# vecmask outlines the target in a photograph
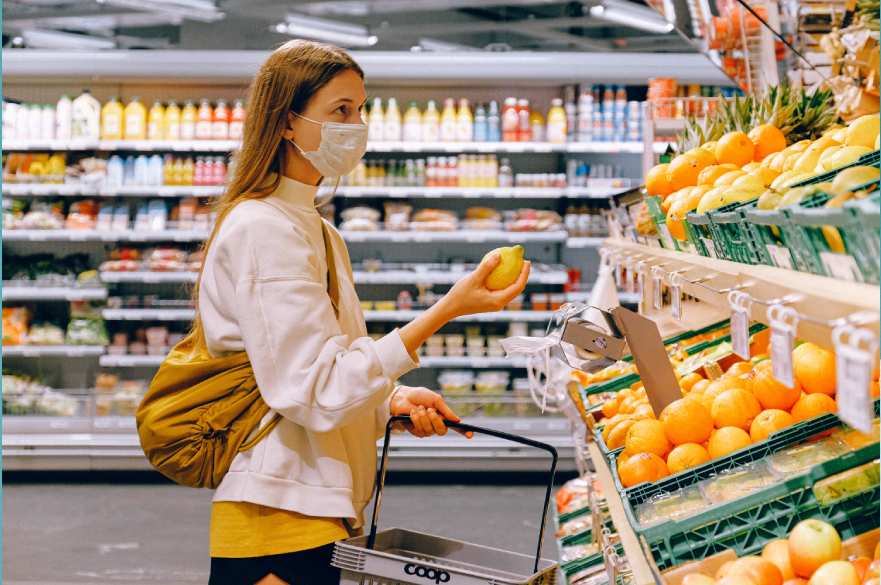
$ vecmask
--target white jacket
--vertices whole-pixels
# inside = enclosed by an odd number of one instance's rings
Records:
[[[317,188],[282,177],[280,187],[266,199],[241,202],[228,214],[208,251],[200,286],[198,304],[209,351],[214,355],[247,350],[262,397],[283,419],[277,427],[251,450],[238,454],[216,491],[214,501],[244,501],[321,517],[349,518],[356,527],[370,499],[375,476],[377,438],[382,434],[389,415],[388,400],[397,378],[417,366],[404,347],[397,329],[376,341],[368,337],[345,244],[339,233],[329,225],[339,282],[339,320],[335,317],[327,290],[327,269],[320,217],[313,205]]]

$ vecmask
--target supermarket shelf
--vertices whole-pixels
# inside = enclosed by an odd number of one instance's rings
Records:
[[[571,248],[577,248],[600,247],[605,242],[605,238],[601,237],[571,237],[566,240],[566,247]]]
[[[686,121],[683,117],[678,119],[672,118],[660,118],[654,120],[656,134],[665,135],[677,134],[683,131],[686,126]]]
[[[100,356],[99,365],[103,367],[132,368],[138,367],[145,368],[159,367],[166,356],[165,354],[159,355],[127,355],[129,354],[117,355],[108,354]]]
[[[456,271],[445,271],[393,270],[373,272],[355,270],[353,274],[356,284],[453,284],[466,275],[466,272]],[[542,272],[533,269],[529,278],[529,284],[563,285],[568,281],[568,274],[563,270]]]
[[[564,242],[567,236],[566,231],[531,232],[513,232],[489,230],[459,230],[442,232],[418,231],[375,231],[371,232],[347,231],[341,232],[346,241],[355,243],[366,242],[391,242],[410,243],[421,242],[425,243],[442,242],[466,242],[470,243],[493,242],[523,243],[530,242]]]
[[[81,242],[85,241],[112,242],[199,242],[205,240],[209,232],[202,230],[178,230],[144,231],[127,230],[113,231],[54,229],[41,230],[13,229],[3,231],[3,240],[13,242],[27,241],[32,242]]]
[[[102,309],[102,315],[105,320],[112,321],[190,321],[195,317],[195,309],[138,309],[128,308],[126,309]]]
[[[458,317],[455,321],[474,322],[504,322],[517,321],[546,322],[554,316],[554,311],[501,311],[492,313],[485,313]],[[409,322],[423,313],[419,310],[397,310],[393,311],[364,311],[365,320],[370,321],[403,322]]]
[[[239,146],[237,141],[222,140],[162,141],[138,140],[90,140],[74,141],[52,140],[33,140],[19,141],[4,141],[3,147],[5,151],[119,151],[146,152],[228,152]]]
[[[123,272],[114,272],[104,271],[100,273],[100,280],[105,283],[191,283],[196,281],[198,274],[197,272],[165,272],[145,271]]]
[[[67,287],[26,285],[15,281],[3,281],[2,286],[2,300],[7,301],[54,301],[102,300],[107,298],[107,289],[103,287]]]
[[[564,197],[599,198],[607,198],[616,193],[624,190],[628,187],[593,187],[541,188],[519,187],[504,188],[470,187],[380,187],[342,186],[336,191],[336,195],[350,198],[371,197],[410,198],[467,198],[538,199],[555,199]]]
[[[2,346],[2,354],[3,358],[21,357],[33,358],[48,357],[92,357],[101,356],[104,352],[104,346],[96,345],[68,345],[46,346],[16,345],[11,346]]]
[[[2,185],[3,194],[9,196],[78,196],[101,197],[134,196],[163,197],[209,197],[221,195],[223,191],[223,186],[135,186],[105,187],[89,185],[73,184],[10,183]]]

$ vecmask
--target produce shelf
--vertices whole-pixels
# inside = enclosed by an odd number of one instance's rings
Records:
[[[27,229],[12,229],[3,231],[3,240],[11,242],[142,242],[199,242],[205,240],[210,232],[202,230],[173,230],[151,231],[122,230],[116,231],[80,230],[58,229],[35,230]]]
[[[196,281],[198,274],[197,272],[167,272],[149,271],[115,272],[104,271],[99,273],[101,281],[107,283],[191,283]]]
[[[4,345],[2,348],[2,356],[5,358],[20,357],[29,358],[52,357],[94,357],[101,356],[104,352],[104,346],[84,345],[65,345],[47,346],[25,345],[16,345],[12,346]]]
[[[223,191],[223,186],[126,186],[114,187],[94,186],[82,184],[52,184],[30,183],[7,183],[2,186],[3,194],[7,196],[78,196],[101,197],[136,196],[153,197],[211,197],[221,195]]]
[[[567,233],[563,231],[533,232],[513,232],[489,230],[459,230],[446,232],[412,231],[363,231],[340,231],[346,241],[354,243],[367,242],[431,243],[436,242],[462,242],[471,243],[494,242],[522,243],[531,242],[563,243],[567,237]]]
[[[599,237],[571,237],[566,240],[566,248],[590,248],[602,246],[605,241],[605,238]]]
[[[112,321],[151,321],[155,320],[162,321],[191,321],[195,315],[195,309],[139,309],[128,308],[124,309],[102,309],[102,316],[105,320]]]
[[[103,300],[107,298],[107,289],[101,286],[87,287],[38,286],[12,281],[3,281],[2,286],[2,300],[7,301],[66,301],[89,300]]]
[[[164,355],[119,355],[108,354],[100,356],[99,365],[103,367],[130,368],[139,367],[144,368],[155,367],[159,367],[166,356]]]

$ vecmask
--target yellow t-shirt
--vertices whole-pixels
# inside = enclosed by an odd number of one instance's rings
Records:
[[[212,506],[210,530],[210,556],[220,558],[246,558],[282,554],[317,548],[349,537],[348,533],[341,519],[311,517],[290,511],[272,508],[248,502],[214,502]]]

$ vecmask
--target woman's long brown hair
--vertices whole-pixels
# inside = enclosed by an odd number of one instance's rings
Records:
[[[345,51],[335,46],[304,40],[292,40],[277,48],[261,66],[249,89],[241,149],[233,157],[231,177],[223,195],[215,204],[216,222],[202,249],[206,254],[226,217],[237,204],[245,200],[265,198],[278,187],[285,164],[286,149],[282,135],[287,126],[289,112],[301,113],[314,94],[340,73],[351,69],[364,78],[363,70]],[[205,340],[203,327],[197,309],[191,332],[192,341],[204,348]],[[197,308],[203,261],[193,293]]]

